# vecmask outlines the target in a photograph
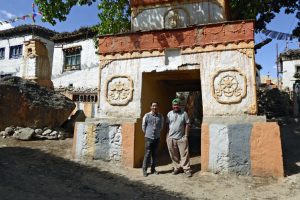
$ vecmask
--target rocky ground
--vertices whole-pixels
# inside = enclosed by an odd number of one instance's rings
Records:
[[[300,123],[296,122],[286,121],[281,123],[283,149],[286,177],[280,179],[251,177],[228,175],[218,175],[207,173],[200,173],[199,155],[192,158],[192,165],[194,172],[193,177],[187,178],[182,174],[175,176],[171,174],[171,166],[167,157],[161,158],[160,165],[157,169],[161,173],[158,175],[150,175],[146,178],[142,176],[141,169],[135,169],[125,168],[118,164],[99,161],[82,162],[76,161],[70,159],[72,144],[72,139],[68,138],[65,140],[48,140],[22,141],[11,138],[0,138],[0,200],[17,200],[21,199],[36,200],[77,200],[82,199],[86,200],[97,199],[218,199],[247,199],[251,200],[260,199],[300,199]]]

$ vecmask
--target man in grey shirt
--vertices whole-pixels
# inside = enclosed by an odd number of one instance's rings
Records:
[[[142,127],[145,137],[145,152],[142,169],[143,167],[143,176],[147,177],[147,169],[151,159],[151,173],[153,174],[157,174],[159,173],[155,170],[156,164],[158,147],[160,139],[160,133],[163,127],[163,116],[159,113],[158,112],[158,108],[159,104],[156,102],[152,102],[150,107],[151,111],[150,112],[145,114],[143,118]]]
[[[180,100],[176,98],[172,102],[172,106],[173,110],[168,113],[166,122],[168,127],[167,140],[167,144],[171,160],[174,166],[174,170],[172,174],[176,175],[183,171],[184,169],[184,173],[189,177],[193,176],[192,175],[190,167],[189,148],[188,139],[188,135],[190,126],[190,122],[188,116],[186,112],[181,110],[179,106]]]

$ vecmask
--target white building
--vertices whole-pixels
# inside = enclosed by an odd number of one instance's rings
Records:
[[[54,42],[50,38],[56,34],[56,32],[50,30],[40,26],[32,25],[24,25],[10,29],[0,31],[0,77],[7,76],[17,76],[26,77],[25,70],[21,67],[26,65],[26,61],[24,56],[25,50],[24,43],[33,39],[37,39],[43,42],[48,50],[48,54],[49,62],[52,63],[53,58],[53,54]],[[34,61],[29,63],[33,64],[36,63]]]
[[[54,55],[52,73],[52,80],[55,88],[64,93],[76,103],[77,109],[85,110],[84,111],[87,117],[94,117],[97,110],[98,94],[97,96],[99,80],[99,57],[96,53],[97,50],[93,39],[97,33],[89,28],[82,28],[73,32],[68,32],[56,34],[52,39],[55,43],[54,50]]]
[[[289,88],[290,91],[294,90],[293,89],[293,85],[297,79],[293,76],[298,72],[300,76],[300,49],[290,49],[280,54],[279,58],[280,60],[280,64],[282,75],[282,88],[284,89]]]
[[[28,56],[27,47],[28,42],[34,39],[42,42],[46,47],[50,64],[49,77],[53,81],[54,89],[63,93],[70,98],[76,103],[78,109],[84,110],[87,117],[94,117],[97,107],[98,96],[97,96],[99,80],[99,57],[96,53],[97,49],[93,39],[97,33],[90,28],[82,28],[73,32],[58,33],[37,25],[25,25],[14,28],[0,31],[0,76],[18,76],[31,79],[33,73],[35,75],[40,67],[37,61],[38,56],[34,57]]]

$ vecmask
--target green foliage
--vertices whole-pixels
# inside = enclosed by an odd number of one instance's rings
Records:
[[[55,18],[56,19],[60,21],[65,21],[72,8],[76,5],[90,5],[94,2],[96,2],[96,0],[34,0],[35,4],[39,7],[39,9],[43,14],[43,20],[48,22],[55,26],[56,22]]]
[[[99,13],[98,15],[100,22],[99,24],[93,27],[99,34],[111,34],[128,31],[130,30],[130,8],[128,0],[101,0],[98,5]],[[39,9],[43,14],[43,20],[48,22],[54,25],[59,21],[65,21],[72,8],[77,5],[83,6],[84,5],[90,5],[97,0],[34,0]]]
[[[267,115],[265,116],[269,119],[276,117],[279,117],[286,116],[292,113],[291,111],[292,109],[292,103],[289,94],[286,92],[281,91],[277,88],[271,89],[267,87],[263,88],[264,87],[260,87],[257,92],[258,104],[258,115]]]
[[[232,20],[247,19],[256,19],[256,31],[258,32],[266,28],[266,25],[274,19],[276,13],[279,13],[282,8],[286,14],[296,13],[296,16],[300,21],[300,0],[230,0],[230,12]],[[113,34],[130,30],[130,11],[129,0],[97,0],[99,11],[99,24],[94,28],[101,34]],[[44,16],[44,20],[54,25],[56,24],[56,20],[64,21],[71,10],[72,7],[76,5],[90,5],[96,2],[96,0],[35,0],[35,2]],[[300,22],[299,20],[298,25],[294,30],[293,34],[300,37]]]
[[[285,9],[284,10],[286,14],[296,13],[296,17],[300,20],[300,0],[250,0],[252,1],[246,0],[230,0],[230,12],[232,20],[249,19],[256,19],[256,25],[255,23],[256,33],[266,28],[266,25],[274,19],[276,13],[279,13],[281,9]],[[300,22],[298,22],[298,26],[294,29],[293,34],[300,37]]]
[[[100,12],[98,16],[100,20],[100,24],[96,27],[98,30],[99,34],[112,34],[129,31],[130,29],[130,14],[131,16],[129,2],[128,0],[102,0],[100,4],[98,4],[98,8]]]

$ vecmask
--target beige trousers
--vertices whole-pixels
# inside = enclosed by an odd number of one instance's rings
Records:
[[[189,170],[190,170],[190,165],[189,150],[189,146],[187,137],[183,137],[180,139],[173,139],[168,136],[167,137],[167,144],[170,156],[170,157],[175,168],[176,169],[182,168],[184,171]]]

